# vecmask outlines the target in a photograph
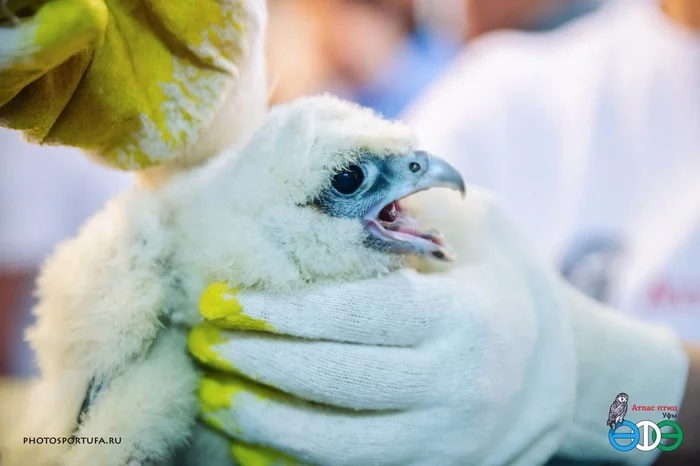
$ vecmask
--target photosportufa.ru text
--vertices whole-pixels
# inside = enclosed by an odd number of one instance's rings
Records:
[[[60,445],[64,444],[75,445],[117,445],[121,443],[121,437],[106,437],[108,438],[100,437],[23,437],[23,444],[36,445]]]

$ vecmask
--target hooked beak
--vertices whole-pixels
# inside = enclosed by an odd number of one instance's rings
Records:
[[[427,170],[416,184],[416,189],[410,194],[424,190],[441,187],[447,188],[458,191],[464,200],[466,193],[465,183],[462,176],[455,168],[445,161],[436,157],[428,155],[426,162],[428,166]]]
[[[440,232],[433,229],[423,230],[419,228],[417,220],[410,216],[402,207],[399,201],[408,196],[424,190],[441,187],[452,189],[461,192],[463,199],[466,193],[465,183],[460,173],[448,163],[423,151],[416,151],[407,156],[393,157],[386,160],[386,170],[395,181],[395,185],[377,205],[368,212],[364,219],[367,230],[383,243],[385,249],[397,253],[425,255],[447,261],[452,260],[452,255]]]

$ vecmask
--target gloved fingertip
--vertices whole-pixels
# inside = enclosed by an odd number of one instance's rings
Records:
[[[239,438],[243,433],[238,423],[236,412],[240,409],[244,409],[249,403],[264,402],[271,400],[275,400],[280,403],[289,402],[291,397],[271,387],[266,386],[241,376],[209,371],[201,378],[198,394],[200,405],[201,418],[205,423],[218,430]]]
[[[258,400],[275,400],[281,403],[288,403],[294,400],[292,396],[273,387],[262,384],[254,380],[239,374],[223,373],[212,371],[208,371],[202,378],[200,385],[200,398],[207,397],[207,404],[215,409],[228,408],[232,407],[232,398],[237,395],[245,393],[254,397]]]
[[[229,288],[226,283],[221,282],[210,284],[201,295],[199,305],[202,316],[209,320],[214,320],[223,318],[229,313],[238,313],[242,312],[242,307],[235,296],[239,293],[238,289]]]
[[[233,397],[238,393],[244,390],[236,384],[227,383],[218,377],[212,376],[205,376],[200,380],[199,395],[202,410],[205,414],[217,411],[221,409],[226,409],[232,407]]]
[[[226,342],[222,336],[222,329],[214,325],[205,322],[193,328],[188,337],[188,348],[191,354],[199,361],[203,364],[220,370],[229,371],[235,370],[231,363],[220,356],[212,346]]]
[[[281,453],[269,448],[260,446],[236,442],[231,445],[231,452],[237,464],[244,466],[299,466],[301,463],[285,454]]]
[[[214,283],[207,287],[201,296],[199,305],[200,313],[206,320],[224,328],[248,331],[262,331],[275,333],[275,329],[262,319],[258,319],[244,313],[242,306],[236,297],[240,290],[230,288],[224,283]]]

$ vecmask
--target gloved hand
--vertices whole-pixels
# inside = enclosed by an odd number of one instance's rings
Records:
[[[450,218],[432,218],[431,202],[445,202],[438,195],[426,193],[422,211],[428,223],[445,232],[460,258],[452,270],[426,274],[406,270],[381,278],[354,283],[316,285],[290,296],[239,292],[213,283],[201,298],[201,312],[207,322],[191,332],[189,343],[191,353],[211,370],[201,383],[202,418],[236,440],[232,452],[242,466],[273,459],[276,451],[285,453],[281,464],[307,463],[329,465],[413,464],[417,465],[488,464],[542,464],[555,454],[582,459],[613,460],[635,465],[651,463],[656,455],[639,451],[621,453],[609,446],[606,421],[610,404],[621,390],[641,404],[681,404],[688,360],[678,340],[667,330],[631,322],[588,300],[561,282],[557,276],[530,256],[528,249],[489,197],[472,190],[463,209]],[[635,423],[637,413],[628,410],[627,417]],[[455,241],[457,232],[467,241]]]
[[[0,0],[0,125],[20,130],[34,142],[69,145],[85,149],[107,164],[124,169],[140,169],[170,161],[189,164],[201,162],[251,129],[263,115],[266,102],[266,86],[263,61],[263,31],[266,14],[264,0],[211,0],[180,2],[161,0]]]

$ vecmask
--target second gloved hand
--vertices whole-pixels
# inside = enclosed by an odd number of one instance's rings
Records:
[[[254,128],[264,114],[267,88],[264,73],[262,40],[266,15],[265,2],[260,0],[206,0],[195,2],[104,0],[0,0],[0,125],[19,130],[33,142],[74,146],[86,150],[102,162],[118,168],[135,170],[173,162],[188,164],[200,163]]]
[[[572,291],[547,269],[530,258],[514,231],[486,195],[471,192],[466,209],[443,225],[435,218],[428,221],[450,235],[461,229],[467,240],[455,249],[462,261],[446,272],[423,274],[408,270],[384,277],[355,283],[317,285],[289,296],[238,292],[215,283],[202,295],[201,312],[207,321],[190,335],[190,351],[211,370],[201,383],[202,417],[235,440],[233,454],[243,466],[275,454],[270,449],[286,454],[281,461],[328,465],[365,465],[542,464],[557,453],[570,457],[647,464],[654,460],[653,453],[615,451],[608,443],[605,421],[610,401],[623,389],[648,402],[679,403],[687,364],[677,339],[665,331],[625,321]],[[633,364],[644,354],[645,365]]]

